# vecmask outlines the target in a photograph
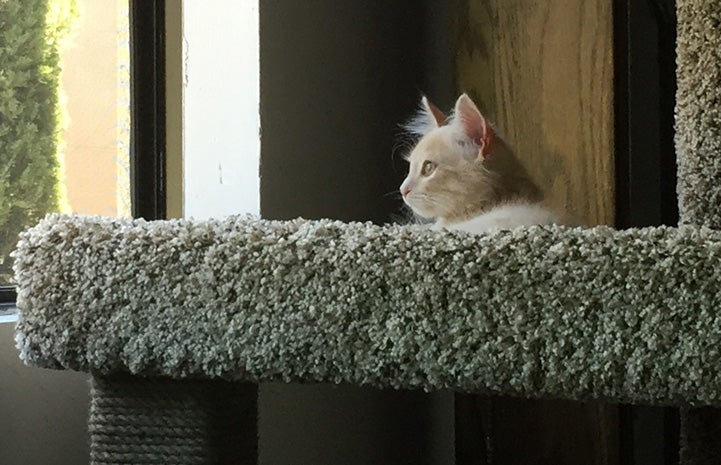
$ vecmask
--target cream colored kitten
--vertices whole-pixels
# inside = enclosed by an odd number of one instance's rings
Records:
[[[407,158],[410,164],[408,174],[400,187],[404,202],[419,216],[435,220],[435,227],[477,233],[541,224],[565,224],[563,216],[543,204],[543,195],[506,143],[493,129],[467,94],[458,97],[452,117],[448,118],[424,96],[421,101],[421,112],[406,127],[413,135],[422,136]]]

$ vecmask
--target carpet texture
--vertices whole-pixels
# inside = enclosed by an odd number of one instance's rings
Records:
[[[708,226],[721,230],[721,139],[721,32],[721,3],[717,0],[677,0],[678,31],[677,36],[676,148],[678,164],[678,184],[679,208],[682,223]]]
[[[253,381],[343,382],[400,388],[453,389],[537,397],[598,398],[642,403],[721,405],[721,233],[689,227],[617,231],[603,227],[592,228],[534,227],[482,237],[409,227],[302,220],[283,222],[237,218],[203,222],[181,220],[154,222],[53,215],[23,234],[14,258],[21,314],[16,340],[23,359],[30,365],[107,373],[219,378]]]

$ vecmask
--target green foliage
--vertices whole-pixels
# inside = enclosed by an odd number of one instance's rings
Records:
[[[60,43],[76,13],[75,0],[0,0],[0,122],[0,283],[11,282],[12,273],[9,255],[16,245],[18,234],[27,226],[36,222],[48,212],[57,211],[59,206],[60,180],[59,152],[61,124],[61,109],[59,105],[60,63]]]

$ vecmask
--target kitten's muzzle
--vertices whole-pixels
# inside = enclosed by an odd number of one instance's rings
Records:
[[[411,191],[409,179],[407,178],[406,178],[401,185],[399,189],[401,194],[404,199],[409,195]]]

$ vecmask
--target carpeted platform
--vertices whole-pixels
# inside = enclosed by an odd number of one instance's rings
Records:
[[[721,233],[688,227],[617,231],[604,227],[589,229],[535,227],[481,237],[409,227],[303,220],[278,222],[240,218],[203,222],[179,221],[155,222],[113,220],[102,218],[51,216],[23,235],[16,256],[16,274],[20,287],[18,303],[23,312],[17,338],[23,360],[32,365],[97,372],[260,381],[341,382],[401,388],[453,389],[537,397],[602,398],[628,402],[721,405],[721,247]]]

